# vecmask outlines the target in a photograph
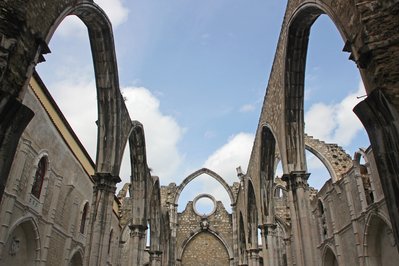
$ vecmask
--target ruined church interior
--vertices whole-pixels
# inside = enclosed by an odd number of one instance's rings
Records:
[[[264,92],[264,99],[246,172],[237,166],[235,182],[231,183],[213,169],[201,168],[189,174],[179,183],[164,184],[161,176],[153,176],[147,158],[146,125],[129,113],[120,89],[112,25],[104,10],[91,0],[44,0],[40,1],[0,0],[0,265],[118,265],[221,266],[225,265],[272,266],[335,266],[339,265],[398,266],[399,255],[399,0],[288,0],[271,70]],[[344,42],[343,51],[359,72],[366,94],[353,109],[367,133],[370,145],[350,154],[337,143],[329,143],[306,134],[304,118],[305,79],[306,59],[310,29],[320,15],[327,15],[340,33]],[[48,43],[59,25],[66,16],[77,16],[87,27],[93,61],[98,108],[95,163],[90,157],[36,70],[37,64],[45,64],[45,55],[50,52]],[[190,184],[205,174],[219,185],[228,198],[228,204],[209,193],[196,194],[183,206],[179,206],[179,199]],[[309,175],[305,151],[309,151],[323,163],[330,177],[319,189],[308,184]],[[122,185],[120,172],[124,151],[130,155],[130,182]],[[205,212],[199,208],[201,201],[207,201],[211,207]],[[276,173],[280,163],[282,173]]]

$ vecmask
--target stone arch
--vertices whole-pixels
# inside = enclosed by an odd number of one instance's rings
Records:
[[[347,173],[353,165],[352,159],[349,154],[346,153],[344,149],[336,144],[330,144],[320,140],[314,138],[305,134],[305,149],[312,153],[314,155],[321,161],[328,171],[330,175],[333,182],[335,182],[342,178],[343,174]]]
[[[81,247],[77,247],[72,250],[68,265],[71,266],[83,266],[83,261],[84,255],[83,251]]]
[[[252,181],[248,178],[247,185],[247,217],[248,233],[247,242],[251,248],[258,248],[258,240],[257,236],[258,232],[258,209],[256,203],[257,203],[255,193],[254,187]]]
[[[327,14],[336,26],[343,37],[346,39],[343,28],[338,20],[333,13],[328,7],[323,5],[319,2],[315,2],[303,4],[296,8],[288,23],[287,32],[287,39],[285,59],[284,85],[285,109],[285,124],[284,124],[286,140],[286,156],[283,156],[286,160],[284,169],[288,169],[288,172],[297,171],[306,171],[304,124],[304,85],[306,58],[310,31],[312,25],[321,14]]]
[[[47,42],[62,20],[69,15],[75,15],[81,19],[88,29],[94,68],[96,82],[98,103],[98,144],[96,158],[96,172],[101,173],[110,173],[114,176],[118,176],[124,149],[126,144],[131,127],[130,118],[119,88],[119,81],[115,50],[111,23],[103,10],[96,4],[92,2],[83,2],[65,9],[55,21],[46,37]]]
[[[141,226],[145,229],[147,227],[149,198],[149,186],[151,178],[149,169],[147,165],[145,141],[144,129],[142,124],[137,121],[133,121],[133,126],[129,138],[131,173],[131,179],[130,194],[132,199],[133,205],[138,207],[132,209],[132,225]]]
[[[275,135],[268,124],[262,126],[261,138],[260,165],[260,173],[261,199],[262,204],[261,209],[264,219],[273,220],[273,197],[274,177],[277,164],[276,161],[276,140]]]
[[[203,174],[206,174],[210,176],[220,183],[225,189],[227,192],[229,196],[232,205],[235,201],[232,191],[230,187],[224,179],[216,173],[206,168],[202,168],[189,175],[189,176],[184,179],[182,183],[178,187],[174,196],[174,203],[176,207],[181,193],[188,184],[197,177]]]
[[[209,228],[205,230],[199,229],[194,232],[182,243],[182,246],[178,254],[177,260],[183,262],[183,260],[184,254],[187,249],[188,248],[190,243],[193,243],[193,240],[204,234],[208,234],[212,236],[210,241],[213,241],[212,238],[222,244],[227,254],[227,260],[225,260],[226,264],[223,265],[230,265],[233,260],[234,260],[234,256],[232,248],[228,245],[227,241],[223,238],[224,237],[211,229]],[[208,256],[204,256],[202,257],[206,257]],[[215,264],[211,264],[209,265],[213,265]],[[199,264],[202,265],[204,264]]]
[[[379,213],[370,213],[366,220],[366,224],[364,234],[363,242],[365,261],[367,266],[374,266],[381,265],[392,266],[396,265],[399,258],[399,252],[397,251],[393,233],[392,228],[387,218],[386,218]]]
[[[119,174],[122,156],[123,152],[131,126],[128,112],[119,89],[118,74],[111,23],[102,9],[91,1],[58,1],[46,5],[46,0],[39,6],[34,3],[27,3],[23,7],[16,2],[7,2],[1,9],[2,23],[6,23],[0,30],[0,35],[7,60],[0,59],[7,65],[0,72],[0,116],[6,118],[0,121],[0,152],[8,158],[0,164],[0,197],[2,196],[19,138],[27,125],[34,115],[32,111],[21,103],[26,89],[36,64],[45,60],[42,55],[49,52],[47,44],[60,23],[67,15],[76,15],[85,23],[88,29],[92,52],[97,90],[98,108],[98,123],[96,167],[96,172],[110,174],[116,178]]]
[[[330,246],[326,245],[324,249],[323,256],[323,260],[322,265],[325,266],[338,266],[338,262],[335,254]]]
[[[19,218],[10,228],[6,243],[1,259],[2,264],[7,265],[39,265],[41,260],[41,252],[40,233],[35,218],[30,216]]]

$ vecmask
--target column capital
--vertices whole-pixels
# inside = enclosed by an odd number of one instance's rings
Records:
[[[310,175],[310,173],[308,173],[305,171],[293,171],[288,174],[284,174],[281,179],[287,183],[287,189],[290,190],[294,191],[298,188],[306,188],[309,186],[308,185],[307,181]]]
[[[135,237],[144,238],[146,235],[145,231],[149,228],[148,227],[144,225],[129,225],[130,233],[130,237]]]
[[[105,190],[110,192],[115,193],[116,189],[116,185],[117,183],[121,182],[121,180],[119,176],[113,176],[112,174],[108,173],[95,173],[92,177],[95,183],[95,190]]]
[[[150,261],[161,261],[161,256],[163,253],[162,251],[156,250],[150,250],[148,251],[150,255]]]

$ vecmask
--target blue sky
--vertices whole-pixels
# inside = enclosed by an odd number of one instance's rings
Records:
[[[157,1],[100,0],[96,2],[106,11],[113,24],[120,83],[132,119],[141,121],[145,127],[149,167],[153,169],[153,174],[160,176],[162,184],[179,183],[192,172],[205,166],[220,174],[229,184],[236,180],[235,168],[240,165],[246,169],[281,26],[286,2],[278,0],[261,1],[217,0],[190,1],[182,0]],[[322,15],[312,28],[307,62],[305,115],[306,129],[310,135],[329,141],[333,141],[345,147],[350,155],[360,147],[368,145],[360,124],[348,116],[348,112],[357,101],[356,97],[365,94],[361,87],[359,75],[354,63],[348,60],[348,54],[342,52],[343,42],[330,20]],[[59,27],[49,45],[52,53],[46,56],[47,61],[36,68],[52,94],[91,155],[95,160],[96,128],[96,94],[90,50],[85,26],[75,17],[68,17]],[[187,191],[212,192],[222,199],[226,200],[227,194],[220,195],[221,187],[202,176],[197,183],[187,186]],[[315,177],[324,175],[313,160],[309,162],[309,170]],[[129,163],[125,160],[122,167],[121,177],[125,183],[129,180]],[[183,197],[190,198],[191,193]]]

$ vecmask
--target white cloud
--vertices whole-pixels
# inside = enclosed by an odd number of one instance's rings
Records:
[[[238,181],[236,172],[236,168],[240,165],[245,173],[248,165],[250,155],[253,144],[254,136],[253,134],[243,133],[238,133],[238,134],[230,138],[228,142],[209,156],[207,160],[205,161],[204,166],[214,171],[220,175],[224,180],[230,184],[236,181]]]
[[[95,81],[88,75],[70,72],[70,76],[69,77],[50,86],[50,91],[53,95],[58,105],[73,129],[93,160],[94,162],[96,158],[97,132],[97,127],[95,123],[97,119],[97,99]]]
[[[306,128],[305,131],[310,135],[325,141],[336,143],[343,146],[349,145],[353,139],[363,127],[361,123],[352,110],[355,105],[361,100],[356,97],[364,94],[365,90],[361,82],[357,91],[349,94],[340,102],[335,104],[316,103],[309,108],[305,115]]]
[[[242,106],[241,106],[239,110],[239,111],[243,113],[250,112],[254,111],[255,110],[255,106],[251,104],[246,104]]]
[[[127,20],[129,11],[123,4],[123,0],[96,0],[95,2],[103,9],[111,21],[114,28],[115,28]]]
[[[107,15],[111,22],[114,29],[116,28],[127,20],[129,11],[123,4],[122,0],[96,0],[95,2],[102,8]],[[65,38],[68,37],[82,37],[87,38],[87,28],[80,18],[76,16],[67,16],[60,25],[56,33]]]
[[[146,141],[147,159],[148,165],[153,170],[152,174],[160,176],[162,183],[167,183],[171,181],[175,172],[183,160],[183,155],[177,150],[177,145],[183,134],[184,130],[176,121],[173,117],[163,114],[160,109],[160,102],[150,91],[144,88],[129,87],[123,89],[123,94],[126,99],[125,103],[129,111],[131,119],[140,121],[144,127]],[[68,78],[51,85],[50,90],[68,121],[86,149],[94,161],[96,157],[97,133],[97,127],[95,123],[97,119],[97,99],[95,82],[91,76],[82,69],[78,71],[70,71],[68,75],[62,75]],[[125,151],[120,175],[123,181],[120,185],[129,181],[130,173],[130,168],[129,149],[127,144]]]
[[[123,94],[126,99],[125,103],[129,111],[131,119],[140,121],[143,125],[145,134],[148,166],[153,170],[151,174],[160,176],[162,183],[168,183],[172,180],[177,169],[181,164],[184,158],[177,148],[177,144],[183,135],[184,130],[176,121],[173,117],[163,114],[160,110],[160,102],[148,89],[141,87],[130,87],[122,89]],[[121,169],[121,177],[124,178],[124,182],[129,182],[128,178],[130,175],[130,163],[127,156],[125,156],[123,165],[123,169]],[[129,153],[125,151],[125,155]]]

